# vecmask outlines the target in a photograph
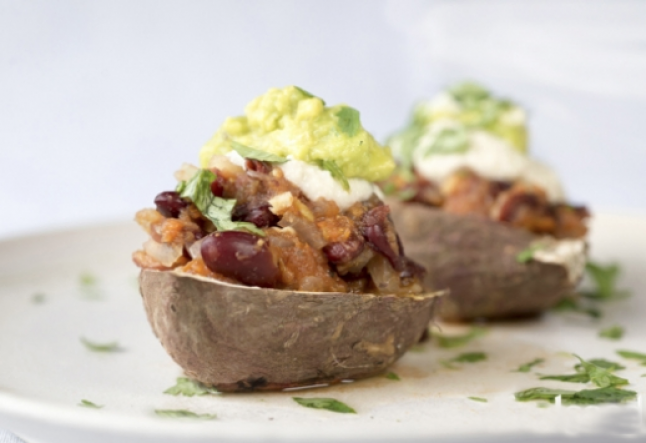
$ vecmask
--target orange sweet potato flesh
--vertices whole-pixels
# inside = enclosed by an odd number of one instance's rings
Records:
[[[441,319],[449,321],[469,321],[480,318],[493,319],[503,319],[532,316],[552,307],[573,290],[573,283],[569,281],[566,267],[535,261],[524,263],[517,262],[517,255],[528,247],[537,237],[529,232],[478,216],[450,214],[421,204],[389,201],[393,221],[400,236],[406,255],[428,269],[424,284],[427,290],[435,288],[449,288],[450,294],[439,301],[436,311]]]
[[[379,374],[403,355],[405,351],[419,340],[429,323],[435,294],[405,296],[346,293],[313,293],[240,286],[200,277],[184,275],[171,271],[144,270],[140,273],[140,288],[148,318],[154,332],[167,352],[185,370],[186,376],[223,391],[274,390],[323,383],[333,383],[346,379],[357,379]]]

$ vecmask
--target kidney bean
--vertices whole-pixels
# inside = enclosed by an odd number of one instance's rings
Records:
[[[201,253],[206,266],[211,270],[227,277],[233,278],[248,286],[275,287],[279,280],[280,274],[267,243],[263,238],[250,233],[239,231],[227,231],[223,232],[216,232],[202,240]]]
[[[399,251],[397,254],[388,239],[387,232],[389,221],[388,216],[390,209],[386,206],[378,206],[364,214],[362,231],[364,236],[372,247],[379,252],[384,255],[393,268],[398,272],[401,278],[411,278],[415,276],[422,278],[426,272],[425,268],[416,263],[405,256],[403,246],[398,235],[396,235],[396,239]]]
[[[177,218],[181,210],[189,205],[183,200],[177,192],[173,191],[165,191],[157,195],[154,200],[157,211],[166,217]]]
[[[395,252],[388,240],[386,232],[386,224],[388,221],[388,215],[390,211],[389,207],[385,206],[378,206],[365,213],[362,219],[362,234],[373,248],[385,256],[393,267],[398,270],[398,260],[399,254]]]
[[[546,207],[547,203],[543,201],[536,194],[524,192],[513,192],[502,204],[499,215],[499,220],[506,222],[513,222],[517,215],[524,209],[530,209],[538,212]]]
[[[363,252],[365,243],[362,239],[354,237],[342,242],[336,242],[328,244],[322,249],[331,263],[340,264],[348,263]]]
[[[492,180],[489,184],[489,190],[490,194],[494,199],[498,197],[501,193],[507,191],[512,187],[512,183],[508,181]]]
[[[215,196],[219,197],[223,197],[225,179],[220,176],[221,175],[216,175],[216,179],[212,182],[210,186],[212,194]]]
[[[250,170],[261,173],[266,174],[272,171],[272,167],[271,163],[254,159],[246,159],[246,166],[249,171]]]
[[[232,218],[235,221],[243,221],[253,223],[259,228],[266,227],[275,226],[279,219],[276,215],[271,212],[269,203],[265,202],[259,204],[255,204],[250,203],[238,205],[233,209]]]

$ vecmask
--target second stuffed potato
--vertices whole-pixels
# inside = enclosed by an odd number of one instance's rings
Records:
[[[383,184],[406,253],[427,268],[426,288],[448,287],[452,293],[442,301],[438,314],[445,320],[467,321],[479,318],[501,319],[534,315],[551,307],[574,289],[582,276],[586,259],[587,209],[567,204],[559,178],[550,168],[528,156],[524,110],[509,101],[495,98],[486,90],[474,84],[462,84],[448,90],[430,102],[419,105],[409,126],[391,139],[390,144],[400,163],[400,170]]]

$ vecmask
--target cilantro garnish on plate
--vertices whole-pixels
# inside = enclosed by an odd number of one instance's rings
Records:
[[[197,381],[184,377],[177,377],[175,385],[165,390],[164,393],[167,394],[177,396],[181,395],[190,397],[195,396],[200,396],[210,394],[219,394],[219,391],[215,388],[207,386]]]
[[[318,409],[323,409],[339,413],[357,413],[354,409],[344,403],[332,398],[309,398],[293,397],[293,400],[302,406],[309,408]]]
[[[520,365],[516,371],[514,372],[530,372],[531,368],[532,368],[537,365],[544,362],[544,359],[540,358],[537,358],[527,363]]]

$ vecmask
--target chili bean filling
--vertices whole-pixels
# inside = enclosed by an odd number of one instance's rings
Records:
[[[273,167],[271,163],[255,160],[246,160],[246,170],[230,163],[225,156],[215,162],[218,167],[212,169],[217,178],[209,186],[214,196],[236,200],[231,216],[232,220],[252,223],[263,231],[264,236],[242,230],[218,232],[212,222],[205,217],[190,200],[181,198],[176,191],[161,192],[155,199],[156,209],[144,209],[137,213],[136,220],[150,235],[149,241],[133,255],[134,263],[143,268],[165,270],[176,269],[188,273],[244,285],[315,292],[363,292],[407,294],[422,292],[420,282],[424,269],[406,257],[389,215],[389,208],[374,194],[369,200],[357,203],[342,212],[333,201],[322,199],[311,201],[295,186],[284,178],[281,170]]]
[[[439,208],[449,213],[484,217],[538,234],[550,235],[560,239],[565,238],[583,238],[587,233],[586,221],[591,216],[586,207],[549,202],[544,191],[536,186],[518,181],[510,182],[486,179],[469,170],[464,169],[454,174],[443,183],[441,188],[435,184],[414,173],[410,175],[398,174],[381,184],[385,192],[408,202],[415,202]]]

